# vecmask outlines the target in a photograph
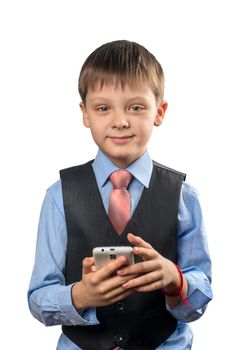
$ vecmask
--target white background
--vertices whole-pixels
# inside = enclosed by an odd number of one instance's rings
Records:
[[[242,312],[242,261],[241,257],[242,203],[242,92],[243,72],[242,35],[243,31],[241,1],[151,0],[118,1],[10,0],[0,3],[0,108],[1,126],[0,130],[1,170],[1,244],[0,248],[1,286],[1,342],[9,342],[7,349],[55,349],[60,327],[47,328],[32,318],[28,310],[26,294],[34,259],[35,243],[40,208],[47,187],[57,180],[59,169],[84,162],[95,156],[96,148],[92,143],[89,131],[82,126],[77,85],[80,68],[86,56],[98,46],[108,41],[122,39],[137,41],[147,47],[161,63],[165,71],[166,83],[165,97],[170,104],[163,127],[156,129],[149,147],[150,155],[158,161],[188,174],[187,180],[199,190],[203,205],[210,249],[213,262],[213,282],[214,298],[203,318],[191,325],[195,335],[193,350],[218,349],[239,349],[241,343],[241,321],[236,320]]]

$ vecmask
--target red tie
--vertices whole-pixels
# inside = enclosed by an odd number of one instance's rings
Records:
[[[128,223],[130,219],[130,195],[127,189],[132,177],[132,176],[128,171],[124,170],[117,170],[111,174],[110,179],[113,185],[113,189],[111,192],[108,213],[108,215],[111,222],[118,234],[121,234]]]

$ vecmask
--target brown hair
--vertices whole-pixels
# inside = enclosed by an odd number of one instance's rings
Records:
[[[149,84],[154,94],[157,101],[163,100],[164,84],[164,75],[162,67],[155,57],[144,47],[134,42],[124,40],[120,40],[107,43],[99,47],[88,56],[82,67],[79,78],[79,93],[83,102],[85,103],[86,96],[89,89],[93,90],[104,85],[109,84],[121,85],[123,89],[127,84],[134,89],[145,82]]]

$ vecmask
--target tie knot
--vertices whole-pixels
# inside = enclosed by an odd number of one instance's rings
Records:
[[[110,175],[110,179],[113,185],[114,190],[115,189],[122,188],[128,189],[127,188],[131,180],[132,176],[128,171],[124,170],[117,170]]]

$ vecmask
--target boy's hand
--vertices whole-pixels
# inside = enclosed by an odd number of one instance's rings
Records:
[[[96,272],[95,269],[93,257],[83,259],[83,271],[82,280],[76,283],[72,288],[72,295],[73,303],[76,309],[91,307],[105,306],[117,302],[133,293],[132,288],[124,288],[123,285],[130,279],[135,277],[133,273],[131,276],[128,272],[125,276],[118,276],[115,272],[119,269],[123,268],[127,261],[125,257],[121,257],[107,264]]]
[[[168,292],[178,287],[180,282],[178,272],[174,264],[174,263],[160,255],[151,245],[139,237],[132,235],[134,234],[129,233],[127,237],[130,243],[134,245],[133,251],[135,255],[139,255],[145,261],[128,266],[118,270],[117,273],[120,276],[126,276],[137,275],[138,277],[131,279],[123,284],[123,287],[129,290],[131,288],[141,292],[148,292],[165,288]]]

